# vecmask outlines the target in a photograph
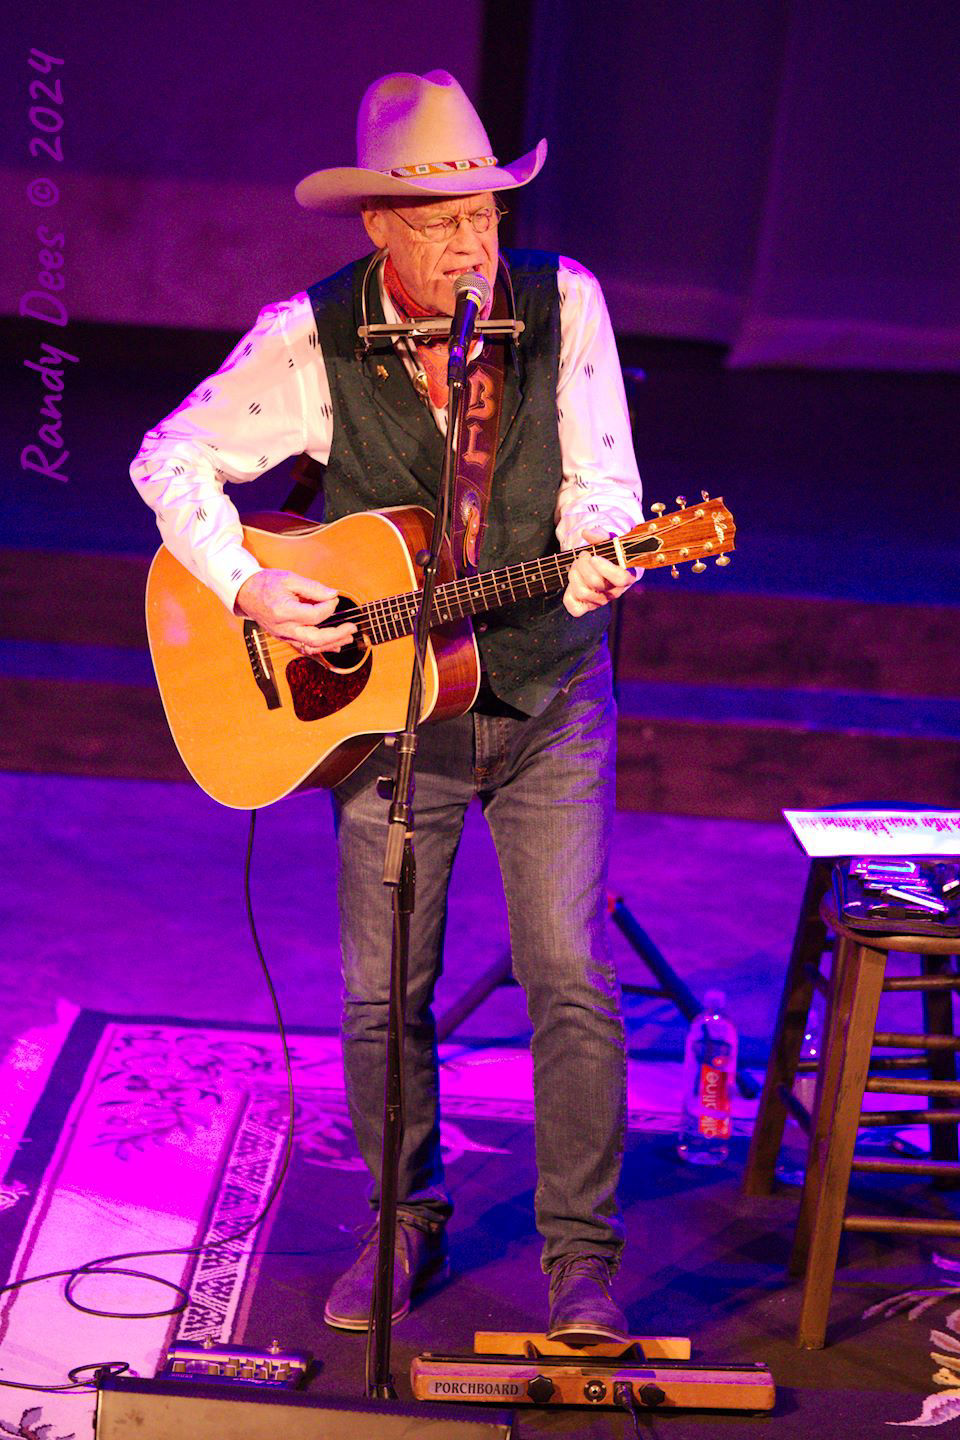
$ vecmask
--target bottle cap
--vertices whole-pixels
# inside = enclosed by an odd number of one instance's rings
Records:
[[[725,992],[718,988],[712,988],[705,993],[704,1000],[704,1011],[709,1014],[718,1014],[724,1010],[726,1003],[726,999]]]

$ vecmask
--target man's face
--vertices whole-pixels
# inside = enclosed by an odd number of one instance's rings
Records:
[[[493,287],[496,277],[499,251],[496,225],[478,235],[468,221],[461,221],[455,233],[447,240],[431,241],[409,227],[423,225],[442,216],[466,216],[482,209],[492,208],[495,203],[492,191],[479,194],[448,200],[406,203],[387,209],[365,209],[362,213],[363,223],[370,238],[377,247],[388,249],[402,284],[411,297],[420,304],[445,314],[452,314],[455,308],[454,283],[459,274],[479,270]]]

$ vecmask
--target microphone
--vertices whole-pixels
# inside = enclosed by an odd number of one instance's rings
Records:
[[[491,288],[486,278],[480,272],[469,272],[458,276],[454,284],[456,303],[450,334],[450,345],[448,367],[448,384],[463,376],[477,318],[480,313],[489,302],[491,294]]]

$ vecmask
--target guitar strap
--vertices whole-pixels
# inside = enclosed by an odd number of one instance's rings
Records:
[[[504,391],[505,339],[486,337],[479,357],[467,370],[467,393],[460,461],[454,483],[451,525],[451,545],[456,575],[467,577],[476,573],[492,484]],[[417,342],[413,348],[422,372],[413,383],[421,399],[442,410],[448,404],[447,369],[450,343],[446,338]],[[434,313],[414,300],[403,286],[390,255],[384,265],[383,282],[398,313],[408,319]],[[502,259],[494,287],[490,318],[509,319],[511,312],[509,284]]]
[[[464,441],[455,481],[451,527],[451,544],[455,568],[459,576],[470,576],[476,573],[492,487],[504,390],[506,338],[485,337],[480,357],[468,371],[468,397],[463,425]],[[502,277],[498,274],[491,313],[493,319],[507,318],[509,314],[508,296]]]

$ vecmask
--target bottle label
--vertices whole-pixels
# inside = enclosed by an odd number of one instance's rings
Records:
[[[702,1113],[698,1118],[698,1130],[703,1137],[713,1139],[729,1139],[731,1134],[730,1104],[727,1085],[727,1072],[709,1064],[700,1064],[699,1096]]]

